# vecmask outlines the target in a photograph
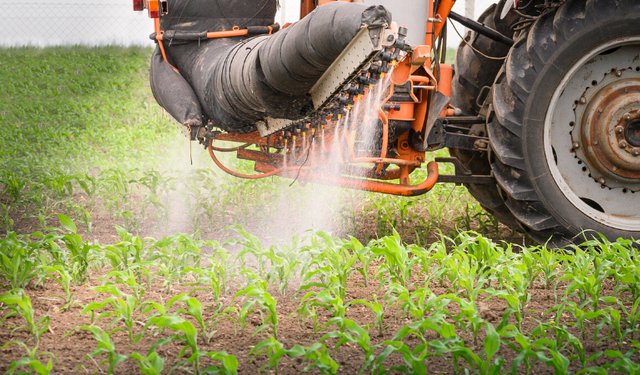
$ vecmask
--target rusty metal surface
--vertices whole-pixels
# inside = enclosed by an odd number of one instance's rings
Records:
[[[576,112],[582,119],[579,130],[572,133],[574,152],[588,167],[592,177],[600,184],[612,188],[625,188],[633,190],[638,190],[640,183],[640,148],[630,143],[627,139],[627,128],[632,124],[640,120],[640,78],[633,71],[619,70],[610,73],[592,89],[587,91],[578,101]]]

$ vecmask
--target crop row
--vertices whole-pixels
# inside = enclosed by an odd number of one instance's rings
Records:
[[[252,334],[265,333],[269,337],[253,347],[251,355],[269,357],[264,366],[276,371],[283,356],[305,359],[310,367],[331,375],[340,369],[333,356],[342,345],[358,346],[365,355],[361,370],[380,374],[392,369],[418,374],[427,373],[426,360],[433,356],[447,359],[453,372],[470,371],[480,374],[497,374],[506,371],[529,372],[542,363],[561,373],[606,373],[608,368],[636,374],[640,367],[631,358],[640,348],[637,341],[640,295],[640,272],[637,249],[631,241],[590,241],[563,253],[541,247],[523,248],[497,244],[475,233],[461,233],[456,239],[443,238],[428,248],[404,244],[397,233],[363,244],[354,238],[344,241],[319,231],[285,245],[264,247],[258,239],[238,226],[234,228],[240,239],[221,244],[180,234],[157,240],[137,237],[117,226],[120,239],[116,245],[99,246],[82,239],[73,221],[60,214],[61,229],[21,236],[11,233],[0,241],[0,275],[8,291],[0,298],[5,313],[3,320],[20,315],[24,324],[10,328],[30,331],[30,342],[13,341],[4,345],[21,345],[28,355],[12,363],[10,373],[24,365],[41,374],[50,373],[54,362],[40,363],[42,355],[55,358],[55,353],[38,353],[40,338],[47,330],[50,316],[36,317],[26,290],[52,280],[63,289],[64,310],[78,306],[92,323],[75,329],[90,331],[98,345],[88,356],[109,364],[109,374],[124,359],[138,360],[143,374],[157,374],[164,368],[164,362],[155,349],[176,341],[184,345],[171,369],[188,368],[195,373],[235,373],[237,358],[225,352],[202,351],[197,344],[215,339],[216,325],[223,320],[232,320],[238,334],[242,334],[252,313],[260,315],[260,324]],[[301,325],[311,324],[314,334],[321,335],[313,345],[286,348],[279,340],[278,296],[290,296],[298,307],[293,314]],[[148,353],[120,356],[109,336],[118,331],[125,331],[132,346],[144,337],[159,337]],[[550,310],[533,313],[527,307],[535,289],[552,290],[556,302]],[[502,300],[507,307],[496,326],[483,318],[478,310],[480,302]],[[90,288],[96,294],[93,302],[84,305],[74,301],[74,289],[84,284],[95,273],[101,285]],[[145,298],[146,292],[160,286],[170,294],[176,284],[190,286],[192,292],[175,294],[167,303]],[[363,327],[348,315],[349,308],[358,305],[367,307],[376,319]],[[373,345],[370,335],[384,333],[390,320],[409,320],[388,340]],[[349,288],[367,288],[370,284],[379,286],[371,300],[348,298]],[[595,344],[614,343],[618,348],[588,354],[583,345],[591,340]],[[401,355],[405,365],[388,367],[387,358]],[[210,305],[193,296],[196,291],[206,291]],[[235,291],[232,303],[224,303],[221,296]],[[510,365],[504,361],[505,351],[515,352]],[[599,358],[612,358],[604,367],[595,365]],[[299,277],[300,285],[292,289],[290,282]],[[359,274],[362,285],[349,282]],[[535,322],[533,329],[526,330],[526,321]]]

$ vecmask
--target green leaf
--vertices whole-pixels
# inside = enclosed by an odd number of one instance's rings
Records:
[[[73,221],[68,217],[62,214],[58,214],[58,216],[60,223],[64,228],[73,233],[77,233],[77,228]]]
[[[486,325],[486,337],[484,341],[485,352],[488,360],[491,360],[496,352],[500,349],[500,337],[494,328],[492,324],[488,323]]]

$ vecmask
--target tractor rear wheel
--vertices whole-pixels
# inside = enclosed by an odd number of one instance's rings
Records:
[[[498,73],[504,62],[502,58],[508,54],[510,47],[479,34],[474,31],[469,31],[459,46],[456,54],[455,67],[455,76],[452,82],[451,104],[455,107],[460,109],[465,116],[477,116],[486,97]],[[468,191],[480,204],[484,209],[505,225],[514,228],[518,228],[518,223],[505,204],[496,185],[464,184]],[[511,25],[520,18],[514,12],[510,12],[504,19],[499,18],[504,6],[504,0],[487,8],[478,19],[478,22],[507,36],[512,37]],[[491,173],[491,167],[487,152],[455,149],[449,149],[450,155],[455,157],[474,174],[481,175],[487,175]],[[469,130],[472,135],[486,136],[485,126],[476,126]]]
[[[492,91],[492,109],[487,128],[493,152],[492,167],[500,188],[506,193],[506,204],[516,218],[534,239],[542,243],[550,241],[553,246],[561,247],[603,234],[610,240],[640,238],[640,2],[633,0],[569,0],[557,9],[549,11],[536,21],[525,36],[517,41],[497,78]]]

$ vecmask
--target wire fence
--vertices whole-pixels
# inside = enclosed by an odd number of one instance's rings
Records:
[[[121,46],[153,46],[149,36],[153,31],[153,22],[147,16],[147,12],[133,12],[131,1],[115,3],[101,2],[59,3],[51,0],[38,2],[8,2],[0,1],[0,47],[9,47],[36,46],[36,47],[77,45],[94,46],[116,45]]]

